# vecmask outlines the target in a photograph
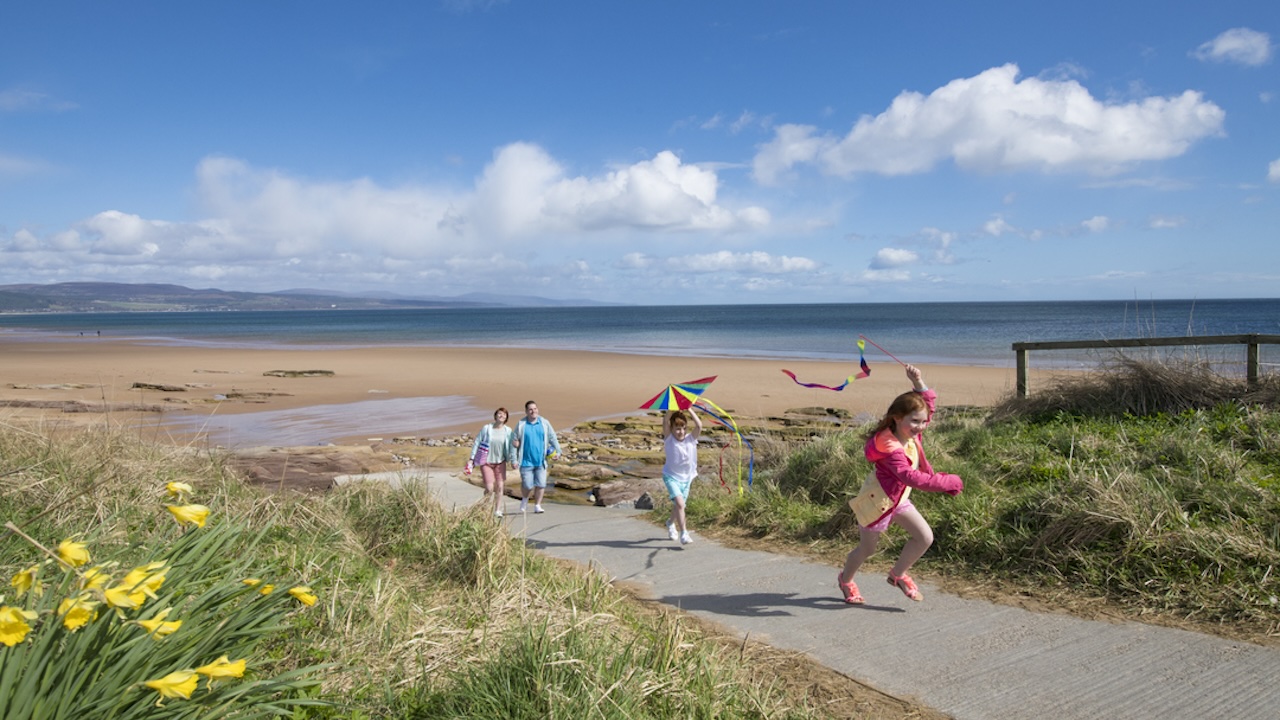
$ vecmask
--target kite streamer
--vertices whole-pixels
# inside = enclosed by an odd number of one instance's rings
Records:
[[[830,386],[821,384],[801,382],[794,373],[783,368],[782,372],[790,377],[795,383],[804,387],[823,389],[834,391],[842,391],[853,381],[863,378],[869,377],[871,370],[866,362],[864,354],[865,348],[865,344],[863,336],[859,336],[860,338],[857,343],[859,350],[859,363],[862,371],[857,374],[848,376],[842,384],[838,386]]]
[[[754,449],[749,440],[745,438],[733,417],[709,399],[703,397],[698,399],[696,406],[722,425],[732,430],[736,437],[739,445],[738,490],[740,495],[744,493],[742,483],[741,460],[741,448],[745,444],[749,453],[749,459],[747,477],[747,488],[753,487],[754,463]],[[721,482],[724,486],[723,475],[723,449],[729,446],[724,445],[721,452]]]

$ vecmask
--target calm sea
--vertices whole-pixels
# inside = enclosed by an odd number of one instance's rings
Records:
[[[0,315],[0,364],[5,346],[29,340],[64,341],[81,348],[84,334],[163,345],[283,348],[346,347],[403,345],[570,349],[659,355],[857,361],[857,335],[863,334],[905,362],[1014,367],[1013,342],[1259,333],[1280,335],[1280,299],[1250,300],[869,304],[462,309],[371,311],[197,312]],[[169,414],[161,422],[166,428],[205,436],[220,445],[298,445],[458,426],[487,414],[464,396],[367,400],[343,405],[223,415]],[[1163,354],[1184,353],[1243,375],[1244,348],[1237,346],[1164,349]],[[1034,352],[1033,367],[1085,367],[1107,358],[1096,351]],[[1270,372],[1280,360],[1279,346],[1262,346],[1262,362]],[[871,364],[893,361],[869,343],[865,355]]]
[[[1014,342],[1255,333],[1280,334],[1280,299],[1249,300],[926,303],[515,308],[349,311],[181,312],[0,315],[0,341],[72,339],[83,333],[162,344],[234,347],[344,347],[378,345],[415,345],[569,349],[655,355],[846,360],[857,354],[856,337],[863,334],[906,362],[1012,366]],[[1041,353],[1036,364],[1088,362],[1087,353]],[[868,344],[866,357],[872,362],[888,360],[881,351]],[[1264,363],[1276,349],[1264,346]]]

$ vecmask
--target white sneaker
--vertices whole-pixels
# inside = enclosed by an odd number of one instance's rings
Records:
[[[504,514],[502,510],[496,510],[494,514],[496,518],[501,518],[505,515]]]
[[[692,544],[693,540],[690,534],[686,530],[680,537],[680,541],[683,545]]]
[[[527,511],[527,502],[523,501],[520,504],[519,508],[519,512],[522,513],[526,513]]]
[[[669,522],[667,525],[668,536],[671,541],[677,541],[679,538],[679,534],[674,523]]]
[[[534,513],[536,514],[540,514],[545,512],[543,508],[540,504],[536,504],[534,508]]]

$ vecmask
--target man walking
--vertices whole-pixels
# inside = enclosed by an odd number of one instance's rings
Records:
[[[534,514],[543,513],[542,500],[547,484],[547,460],[560,452],[560,446],[555,432],[550,422],[540,416],[537,403],[531,400],[525,403],[526,416],[517,423],[514,444],[520,459],[520,470],[522,490],[520,512],[526,512],[530,495],[533,494]]]

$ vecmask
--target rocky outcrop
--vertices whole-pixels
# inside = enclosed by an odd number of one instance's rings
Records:
[[[102,402],[87,402],[76,400],[0,400],[0,407],[55,409],[65,413],[122,413],[127,412],[160,413],[170,409],[163,405],[136,403]]]
[[[243,449],[232,452],[226,461],[228,465],[242,474],[250,483],[270,489],[289,489],[307,492],[322,492],[331,488],[334,476],[392,471],[403,467],[402,459],[391,452],[364,446],[305,446],[301,447],[264,447]]]
[[[664,495],[664,486],[661,479],[653,478],[623,478],[603,483],[595,487],[589,495],[596,506],[609,507],[627,506],[638,507],[637,501],[644,496],[654,497]]]
[[[334,376],[336,372],[329,370],[271,370],[263,373],[264,376],[281,377],[293,378],[302,377],[325,377]]]
[[[163,392],[186,392],[187,388],[182,386],[142,382],[135,382],[131,385],[131,389],[142,390],[147,390]]]

